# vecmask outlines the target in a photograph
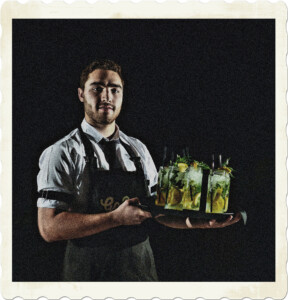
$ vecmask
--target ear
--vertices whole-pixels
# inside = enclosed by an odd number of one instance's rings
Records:
[[[84,102],[84,91],[80,88],[78,88],[78,97],[81,102]]]

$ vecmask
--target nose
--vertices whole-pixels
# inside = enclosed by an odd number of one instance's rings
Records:
[[[101,101],[104,102],[111,102],[112,100],[112,94],[109,88],[107,87],[105,87],[102,92],[101,95]]]

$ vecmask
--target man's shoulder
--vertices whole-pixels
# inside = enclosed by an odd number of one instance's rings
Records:
[[[80,135],[79,132],[79,128],[78,130],[77,128],[73,130],[68,134],[62,138],[55,142],[49,146],[43,151],[42,155],[48,153],[54,152],[55,154],[56,152],[59,154],[62,152],[70,151],[74,149],[78,149],[81,143]]]
[[[146,147],[144,143],[142,142],[137,138],[130,136],[129,136],[123,132],[121,130],[120,133],[120,139],[121,139],[128,144],[130,144],[136,148],[137,150],[140,146],[140,148],[145,149],[146,149]]]
[[[125,142],[137,151],[141,158],[145,160],[145,161],[150,158],[151,155],[150,155],[149,151],[144,143],[137,138],[130,136],[127,135],[120,131],[120,139]]]
[[[141,158],[144,165],[144,168],[147,175],[147,177],[150,181],[151,186],[150,187],[157,183],[157,171],[154,163],[150,153],[145,144],[138,139],[134,137],[129,136],[120,131],[120,138],[129,145],[136,150],[136,151]]]
[[[55,145],[66,145],[64,144],[72,145],[74,144],[79,145],[80,139],[79,129],[77,128],[73,130],[68,134],[54,143],[52,146]]]

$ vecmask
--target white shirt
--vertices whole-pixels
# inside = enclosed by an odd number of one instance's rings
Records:
[[[40,157],[39,164],[40,170],[37,177],[38,191],[45,190],[61,192],[77,195],[81,193],[82,177],[83,171],[85,166],[85,162],[84,158],[85,154],[84,146],[81,140],[79,130],[75,129],[69,134],[43,151]],[[149,183],[149,189],[157,183],[157,170],[150,154],[145,145],[137,139],[126,135],[116,125],[116,131],[113,139],[120,138],[121,142],[128,144],[140,156],[145,176]],[[82,129],[92,144],[94,150],[94,154],[97,158],[97,168],[104,170],[109,170],[109,165],[102,150],[98,144],[103,137],[99,132],[84,119],[81,125]],[[123,169],[127,171],[135,171],[136,169],[134,164],[130,159],[129,155],[124,147],[121,143],[117,143],[116,148],[116,155]],[[52,199],[38,198],[37,205],[39,207],[69,209],[66,203]]]

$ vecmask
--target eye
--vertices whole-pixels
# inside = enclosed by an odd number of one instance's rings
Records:
[[[101,87],[97,87],[93,88],[93,91],[98,92],[102,92],[103,90],[103,88]]]
[[[116,88],[112,88],[111,92],[113,93],[111,94],[115,94],[121,92]]]

